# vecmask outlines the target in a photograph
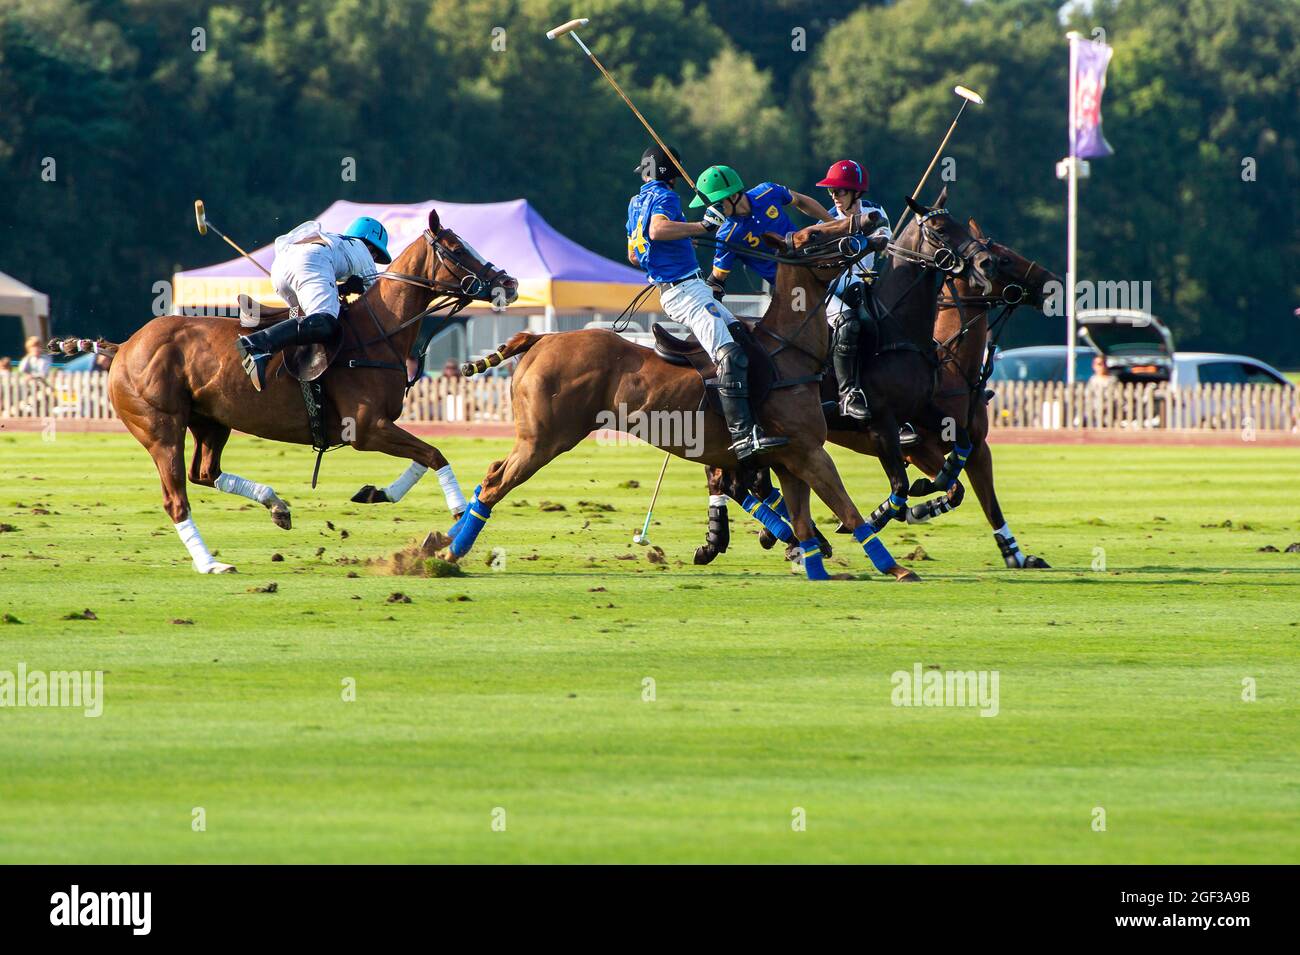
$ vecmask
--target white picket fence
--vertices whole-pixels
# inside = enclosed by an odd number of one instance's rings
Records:
[[[1173,388],[1167,384],[1114,382],[1102,388],[1083,382],[1070,386],[1062,382],[1006,381],[991,384],[995,393],[990,408],[990,425],[994,428],[1141,430],[1297,432],[1300,422],[1300,389],[1271,385],[1235,384],[1205,384],[1187,388]]]
[[[1206,430],[1300,433],[1300,389],[1242,384],[1219,384],[1180,389],[1158,384],[1113,384],[1103,389],[1080,383],[1071,387],[1061,382],[996,382],[990,410],[990,426],[1001,429]],[[53,372],[46,379],[0,371],[0,418],[50,418],[105,419],[115,417],[107,392],[107,374],[92,372]],[[402,420],[417,423],[454,423],[509,422],[511,418],[511,380],[505,376],[470,378],[422,378],[407,395]]]

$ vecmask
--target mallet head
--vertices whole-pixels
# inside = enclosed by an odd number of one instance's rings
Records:
[[[972,90],[963,86],[957,85],[954,89],[954,93],[962,98],[978,105],[983,105],[984,101],[980,95]]]
[[[551,40],[571,32],[579,27],[584,27],[590,22],[588,18],[580,18],[571,20],[547,32],[546,37]]]
[[[207,235],[207,223],[204,204],[201,199],[196,199],[194,204],[197,229],[200,235]]]

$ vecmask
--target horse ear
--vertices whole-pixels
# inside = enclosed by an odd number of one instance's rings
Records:
[[[968,228],[973,236],[980,238],[985,238],[983,233],[974,217],[968,218]]]
[[[922,216],[931,211],[926,207],[910,197],[906,197],[906,204],[911,211],[918,216]]]
[[[435,208],[431,208],[429,212],[428,221],[428,225],[429,231],[433,232],[436,235],[440,229],[440,219]]]
[[[934,208],[941,208],[947,205],[948,193],[947,186],[944,185],[934,204]]]

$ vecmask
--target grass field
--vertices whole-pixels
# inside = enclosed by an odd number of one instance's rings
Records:
[[[1005,571],[975,499],[936,525],[886,532],[896,555],[924,546],[920,586],[873,580],[811,585],[755,543],[753,524],[733,507],[733,550],[703,570],[689,564],[704,527],[701,469],[673,463],[651,535],[669,561],[659,567],[630,545],[658,467],[657,451],[586,444],[550,466],[497,509],[461,579],[394,578],[352,561],[385,556],[447,519],[431,477],[398,505],[354,506],[347,499],[361,483],[387,483],[402,465],[346,450],[326,457],[320,489],[308,491],[308,452],[237,437],[224,459],[228,470],[271,483],[293,504],[294,530],[278,531],[261,508],[202,488],[193,497],[200,530],[240,575],[198,577],[161,510],[156,474],[145,453],[126,435],[0,435],[1,609],[22,623],[0,624],[0,670],[104,670],[103,716],[56,708],[0,708],[0,862],[471,861],[1300,862],[1300,554],[1284,553],[1300,537],[1295,450],[999,446],[996,453],[1003,505],[1023,547],[1051,561],[1052,571]],[[892,706],[892,673],[921,667],[999,672],[999,710]],[[506,442],[462,439],[440,443],[470,488]],[[887,491],[876,462],[836,453],[860,507],[872,508]],[[868,570],[863,554],[841,536],[830,570]],[[502,570],[484,565],[492,547],[505,549]],[[1257,680],[1257,701],[1243,702],[1243,679]],[[356,701],[344,702],[344,680],[355,679]],[[63,619],[90,608],[98,619]]]

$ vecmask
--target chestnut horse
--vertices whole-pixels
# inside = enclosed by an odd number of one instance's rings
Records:
[[[196,443],[188,474],[190,482],[245,496],[267,507],[275,524],[287,530],[291,523],[289,508],[269,486],[221,472],[221,454],[232,429],[271,440],[308,445],[314,443],[300,385],[291,375],[277,373],[284,356],[274,358],[263,392],[254,391],[234,346],[241,324],[227,318],[167,315],[154,318],[118,347],[109,375],[110,398],[119,417],[153,458],[161,478],[164,506],[201,573],[225,573],[236,568],[212,559],[191,520],[184,462],[186,429]],[[344,344],[338,359],[320,379],[324,386],[323,424],[327,445],[350,444],[358,450],[376,451],[412,461],[402,486],[402,493],[428,469],[440,470],[449,463],[440,451],[397,426],[407,383],[405,362],[419,333],[421,320],[435,308],[461,309],[472,300],[510,302],[517,296],[517,281],[482,260],[449,229],[441,228],[436,211],[431,211],[424,236],[409,245],[379,278],[342,316]],[[395,499],[361,489],[354,501],[369,502]]]
[[[908,508],[907,523],[923,523],[960,505],[965,491],[958,478],[964,463],[1008,567],[1047,568],[1042,558],[1021,553],[1000,510],[993,484],[991,452],[987,444],[988,411],[984,388],[989,370],[987,349],[991,347],[989,309],[1002,307],[993,323],[999,333],[1015,308],[1023,303],[1041,309],[1047,285],[1061,280],[1046,269],[985,236],[973,218],[968,221],[968,230],[993,257],[994,271],[991,289],[978,289],[964,272],[946,278],[934,331],[941,368],[938,389],[932,400],[941,415],[941,428],[923,420],[918,426],[919,442],[904,452],[906,459],[933,480],[913,482],[909,493],[922,494],[944,491],[943,496]],[[793,535],[783,519],[763,502],[779,507],[779,497],[771,494],[770,482],[763,473],[751,478],[712,470],[709,475],[709,493],[731,495],[764,524],[759,543],[769,549],[779,536],[788,543]],[[871,430],[840,430],[831,422],[828,441],[879,458],[882,443]],[[697,549],[695,563],[706,564],[726,549],[725,513],[717,516],[711,507],[707,542]],[[958,444],[957,422],[967,434],[965,456],[950,450]]]
[[[500,359],[523,355],[513,378],[516,442],[507,458],[493,463],[464,518],[452,527],[451,555],[458,558],[467,553],[496,503],[552,459],[575,446],[609,416],[628,421],[632,415],[690,415],[701,409],[704,387],[697,371],[665,362],[652,351],[601,329],[545,335],[519,333],[497,351]],[[773,300],[752,335],[769,350],[779,381],[793,384],[775,387],[758,413],[766,432],[787,436],[791,442],[768,457],[781,483],[794,531],[804,543],[806,572],[813,580],[827,577],[817,557],[810,511],[811,489],[857,537],[878,570],[899,580],[920,579],[894,561],[848,495],[825,447],[826,428],[818,381],[828,355],[829,331],[823,309],[829,286],[846,265],[841,240],[874,227],[875,213],[807,227],[785,240],[774,235],[764,236],[770,246],[793,250],[780,258]],[[678,428],[652,428],[651,442],[666,451],[716,467],[735,468],[737,464],[721,415],[705,413],[703,445],[689,453]],[[958,245],[966,230],[945,214],[933,219],[933,233],[949,244]]]

